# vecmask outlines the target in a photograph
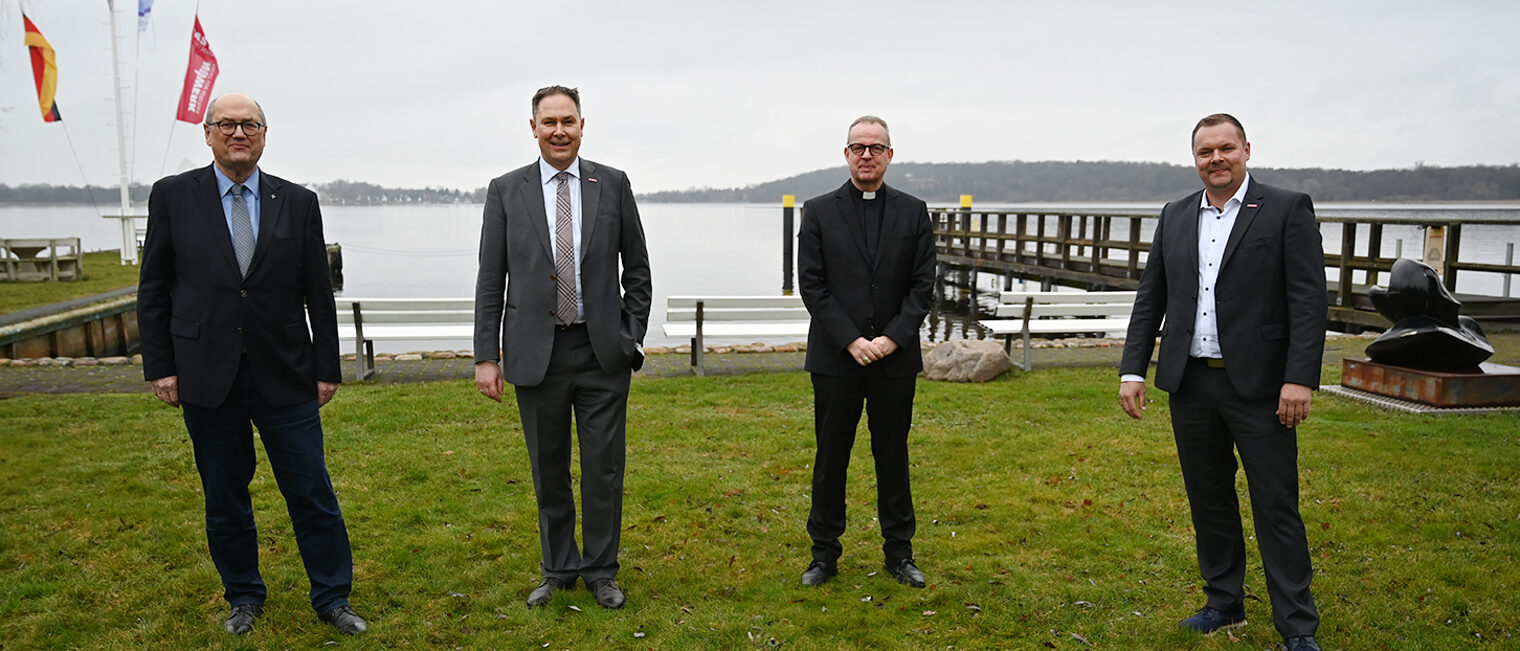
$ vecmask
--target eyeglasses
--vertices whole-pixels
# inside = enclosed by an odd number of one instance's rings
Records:
[[[238,122],[220,121],[207,123],[207,126],[216,126],[222,134],[226,136],[231,136],[235,134],[237,129],[241,127],[245,135],[250,137],[261,133],[266,126],[263,122],[252,121]]]
[[[874,156],[883,156],[890,148],[888,145],[878,144],[867,145],[859,143],[851,143],[846,146],[849,152],[857,156],[862,156],[867,150]]]

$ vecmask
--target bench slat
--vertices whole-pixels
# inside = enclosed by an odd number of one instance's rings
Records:
[[[426,323],[448,324],[453,323],[474,323],[474,310],[418,310],[396,311],[372,310],[368,304],[361,304],[362,318],[366,328],[373,324]],[[346,310],[340,308],[337,315],[339,323],[353,323],[353,313],[351,308]]]
[[[800,296],[672,296],[667,298],[667,309],[678,308],[685,308],[694,309],[698,300],[704,302],[704,311],[712,309],[745,308],[805,308]]]
[[[1029,321],[1029,330],[1031,334],[1070,334],[1097,332],[1107,333],[1127,331],[1129,322],[1128,316],[1107,318],[1039,319]],[[1024,324],[1023,319],[995,319],[979,321],[980,325],[988,328],[994,335],[1017,335],[1022,333]]]
[[[470,298],[368,298],[340,297],[334,299],[339,311],[347,310],[351,312],[353,303],[359,302],[367,322],[371,312],[429,310],[465,310],[474,312],[474,300]]]
[[[1132,311],[1133,303],[1068,304],[1056,305],[1035,303],[1030,309],[1033,316],[1037,317],[1060,316],[1108,316],[1129,315]],[[1024,307],[1022,303],[1015,304],[999,304],[996,308],[996,317],[1001,318],[1019,318],[1023,316]]]
[[[1133,291],[1064,292],[1005,291],[1000,293],[999,303],[1014,303],[1021,304],[1027,299],[1034,299],[1035,304],[1106,303],[1133,303],[1137,293]]]
[[[761,337],[804,336],[808,333],[809,322],[805,321],[786,322],[780,321],[770,322],[751,322],[739,323],[729,322],[703,323],[703,337]],[[664,336],[672,338],[690,338],[695,336],[695,322],[668,322],[663,325]]]
[[[443,325],[370,325],[367,314],[363,332],[366,339],[375,340],[420,339],[456,339],[473,340],[474,329],[472,324]],[[339,340],[352,341],[355,337],[355,330],[352,325],[340,324],[338,328]]]
[[[804,308],[725,308],[717,309],[704,306],[703,315],[704,321],[773,321],[777,320],[788,321],[807,320],[810,316]],[[684,322],[695,321],[697,311],[693,308],[671,308],[666,311],[666,322]]]

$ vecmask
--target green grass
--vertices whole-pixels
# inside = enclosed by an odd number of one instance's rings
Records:
[[[352,601],[374,626],[367,637],[336,640],[343,648],[643,648],[662,649],[1057,648],[1105,648],[1264,649],[1276,641],[1254,545],[1248,577],[1250,625],[1230,637],[1194,638],[1175,626],[1202,603],[1189,521],[1162,393],[1140,424],[1120,414],[1112,369],[1050,369],[978,386],[920,382],[911,447],[919,527],[914,546],[931,586],[920,591],[896,584],[881,568],[870,454],[861,435],[851,471],[850,518],[840,576],[822,588],[804,589],[796,581],[809,556],[805,527],[813,446],[810,386],[803,373],[635,381],[631,403],[621,582],[630,597],[626,611],[603,611],[584,589],[558,596],[548,609],[528,611],[522,602],[539,575],[531,475],[514,409],[480,399],[469,382],[346,387],[325,411],[329,463],[353,538],[357,580]],[[263,460],[253,486],[270,600],[256,633],[240,640],[220,631],[225,605],[205,547],[198,481],[180,415],[143,394],[19,398],[0,401],[0,640],[5,648],[317,648],[336,636],[308,611],[307,586],[281,500]],[[1302,508],[1316,565],[1315,587],[1327,649],[1513,648],[1520,623],[1514,595],[1520,584],[1520,415],[1418,416],[1390,413],[1322,394],[1300,435]]]
[[[121,265],[119,250],[85,253],[84,266],[84,278],[79,281],[30,281],[24,282],[0,281],[0,314],[8,313],[62,301],[89,296],[137,284],[140,267],[133,265]]]

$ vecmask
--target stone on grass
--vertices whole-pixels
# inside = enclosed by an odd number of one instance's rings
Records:
[[[414,353],[406,353],[395,355],[394,360],[399,361],[419,361],[423,359],[422,354],[413,352]]]
[[[129,365],[131,362],[130,358],[123,356],[110,356],[108,357],[100,358],[99,360],[102,365],[109,366]]]
[[[926,379],[959,382],[987,382],[1000,376],[1012,368],[1012,361],[998,342],[987,340],[953,340],[937,345],[924,357],[925,375]]]

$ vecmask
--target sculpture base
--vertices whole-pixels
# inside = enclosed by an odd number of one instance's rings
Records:
[[[1442,407],[1492,407],[1520,405],[1520,367],[1483,363],[1478,373],[1458,373],[1420,370],[1382,364],[1366,359],[1344,358],[1341,385],[1345,387],[1414,402]]]

